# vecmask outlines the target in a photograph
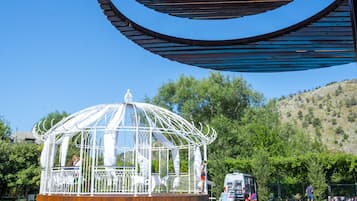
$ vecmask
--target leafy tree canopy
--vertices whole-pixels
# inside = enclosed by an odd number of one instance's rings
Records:
[[[47,131],[54,125],[66,117],[70,115],[69,114],[63,111],[61,112],[57,111],[49,113],[47,116],[46,116],[42,118],[35,124],[36,128],[36,130],[39,134],[43,134]]]
[[[257,179],[263,185],[267,185],[268,178],[270,182],[276,176],[274,169],[268,168],[263,171],[258,171],[254,164],[261,162],[260,158],[264,156],[264,160],[270,157],[288,157],[294,155],[298,155],[310,152],[318,152],[323,150],[321,143],[312,141],[310,137],[301,131],[297,129],[295,125],[282,124],[279,119],[278,111],[274,100],[266,103],[262,94],[253,90],[242,78],[232,78],[224,76],[219,73],[211,73],[209,77],[201,80],[197,80],[192,77],[181,76],[177,81],[172,81],[162,86],[159,90],[158,94],[148,102],[165,107],[170,110],[175,112],[187,119],[197,122],[203,122],[208,124],[217,130],[217,138],[209,147],[209,177],[217,184],[214,190],[217,196],[222,190],[224,175],[237,169],[250,173],[257,174]],[[236,166],[225,166],[225,160],[243,161],[243,163],[234,163]],[[265,198],[269,192],[265,192]],[[278,173],[283,174],[285,170]]]
[[[0,116],[0,140],[9,140],[10,138],[11,133],[11,129],[8,123],[4,118]]]
[[[40,167],[38,163],[39,158],[40,154],[40,148],[37,144],[29,143],[18,143],[14,144],[9,142],[4,141],[0,141],[0,195],[11,195],[15,196],[19,194],[26,195],[27,193],[32,191],[37,192],[39,187],[40,175]]]

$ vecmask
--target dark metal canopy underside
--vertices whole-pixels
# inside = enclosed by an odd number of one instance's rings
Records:
[[[203,40],[194,40],[179,38],[161,34],[147,29],[135,23],[122,14],[110,0],[98,0],[100,5],[108,19],[118,30],[128,38],[140,46],[154,53],[171,60],[190,65],[217,70],[248,72],[271,72],[292,71],[312,69],[344,64],[356,61],[355,31],[356,27],[355,21],[356,17],[355,14],[356,10],[353,6],[357,0],[336,0],[326,8],[315,15],[299,23],[283,29],[270,33],[252,37],[230,40],[219,40],[215,41]]]
[[[159,12],[165,13],[174,16],[195,19],[224,19],[233,18],[256,14],[260,13],[277,8],[291,2],[293,0],[135,0],[138,2],[146,6]]]

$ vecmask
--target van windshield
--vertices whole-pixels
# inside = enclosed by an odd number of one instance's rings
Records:
[[[234,183],[234,189],[237,190],[242,190],[242,181],[240,180],[235,180]]]

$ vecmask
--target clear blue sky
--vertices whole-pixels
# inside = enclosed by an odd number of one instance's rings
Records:
[[[49,113],[57,110],[72,113],[93,105],[105,103],[122,102],[126,89],[131,88],[135,101],[141,101],[146,95],[150,97],[156,94],[158,88],[169,81],[174,81],[182,74],[199,78],[207,77],[211,71],[170,61],[148,52],[125,38],[106,20],[99,7],[96,0],[42,0],[32,1],[14,0],[8,1],[2,0],[0,4],[0,84],[1,88],[0,109],[0,115],[8,121],[13,130],[29,131],[34,123]],[[186,23],[188,27],[180,27],[178,23],[171,23],[172,17],[158,20],[157,16],[148,17],[152,12],[143,13],[142,8],[131,6],[125,11],[138,17],[136,20],[145,25],[153,25],[153,29],[183,37],[189,37],[194,38],[200,35],[206,39],[213,39],[218,36],[229,37],[254,35],[265,30],[273,29],[299,20],[299,16],[303,15],[304,5],[317,9],[326,0],[294,0],[301,3],[295,6],[293,10],[284,10],[280,13],[267,13],[257,18],[253,17],[227,21],[224,23],[237,23],[236,26],[226,25],[237,29],[228,30],[223,33],[217,33],[213,30],[204,30],[194,24]],[[266,98],[272,98],[322,86],[330,82],[357,78],[357,64],[346,65],[307,71],[283,73],[223,73],[236,77],[241,76],[256,90],[264,94]],[[258,26],[259,20],[263,20],[262,26]],[[127,3],[134,2],[134,0],[123,0]],[[206,23],[218,23],[216,22],[201,22]]]

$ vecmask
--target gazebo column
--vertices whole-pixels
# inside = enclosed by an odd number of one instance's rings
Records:
[[[135,170],[134,174],[135,174],[131,179],[133,183],[134,181],[134,196],[137,196],[137,184],[136,179],[138,175],[138,168],[139,170],[138,165],[139,167],[138,160],[138,152],[139,146],[138,148],[139,137],[138,132],[139,134],[138,126],[136,126],[135,135],[135,142],[136,140],[135,145]],[[132,184],[131,186],[133,186]]]
[[[148,167],[149,165],[148,170],[149,175],[148,182],[148,192],[150,197],[152,193],[152,128],[150,128],[149,135],[149,142],[150,146],[149,147],[149,160]]]
[[[81,192],[81,185],[82,173],[83,157],[83,150],[84,144],[83,146],[84,140],[83,131],[81,131],[81,138],[80,153],[80,160],[82,160],[82,162],[79,167],[79,168],[78,172],[79,170],[78,178],[77,183],[78,181],[77,191],[77,195],[79,196]]]
[[[95,172],[95,157],[96,141],[96,130],[94,130],[94,134],[93,141],[91,157],[92,157],[92,162],[91,167],[92,165],[91,172],[92,170],[91,179],[91,186],[90,193],[92,197],[94,194],[94,182],[95,176],[94,178]]]
[[[48,194],[51,195],[52,189],[52,183],[54,178],[53,177],[53,167],[55,155],[56,150],[56,146],[55,137],[54,138],[51,134],[49,141],[49,144],[52,145],[51,147],[49,162],[47,168],[49,169],[50,175],[50,180],[48,184],[49,185],[48,190],[49,188]]]
[[[168,149],[166,153],[166,171],[168,177],[169,175],[169,154],[170,150]],[[169,191],[169,188],[167,184],[166,189],[166,193],[170,192]]]
[[[49,169],[50,166],[49,161],[49,157],[50,141],[50,137],[48,137],[44,142],[44,146],[42,151],[41,154],[40,162],[41,164],[41,181],[40,190],[40,194],[45,194],[47,193],[48,185],[48,175],[50,174]]]
[[[191,193],[191,145],[189,145],[188,148],[188,179],[189,183],[188,188],[188,192]],[[194,182],[195,184],[195,180],[194,178]]]

